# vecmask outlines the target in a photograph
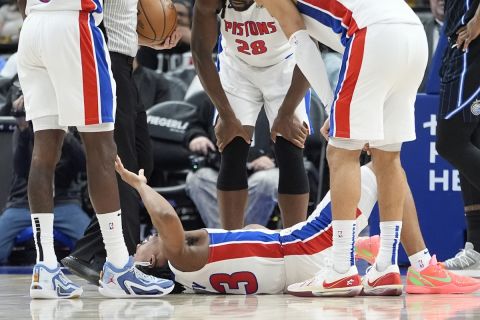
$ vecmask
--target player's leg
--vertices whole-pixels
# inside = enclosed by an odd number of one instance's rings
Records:
[[[37,31],[47,29],[53,15],[39,15],[31,14],[23,25],[18,54],[18,70],[19,78],[24,94],[27,120],[32,120],[35,140],[31,164],[28,190],[33,230],[37,255],[37,262],[34,267],[30,295],[34,298],[70,298],[77,297],[82,294],[82,290],[65,277],[58,266],[53,244],[53,192],[54,170],[60,156],[61,147],[66,128],[58,124],[58,107],[55,90],[48,71],[46,70],[38,44],[47,39],[42,39],[45,35]]]
[[[282,217],[282,223],[284,228],[289,227],[305,220],[308,207],[309,195],[309,184],[307,174],[304,165],[303,149],[295,145],[290,141],[278,135],[275,144],[275,152],[276,160],[279,171],[278,196],[278,202]],[[292,83],[292,79],[295,66],[295,59],[290,57],[277,65],[270,67],[263,72],[259,73],[252,79],[261,90],[265,101],[264,107],[271,128],[278,114],[279,110]],[[309,121],[308,117],[310,104],[310,92],[308,91],[305,97],[295,110],[294,115],[301,123],[306,123],[309,127]]]
[[[328,192],[306,222],[282,231],[282,244],[284,248],[287,274],[288,274],[289,293],[300,296],[333,295],[346,295],[347,289],[340,287],[334,288],[334,291],[326,292],[324,287],[325,277],[325,272],[331,268],[328,261],[332,255],[331,249],[332,243],[332,213],[331,192]],[[355,218],[356,225],[358,230],[357,234],[367,226],[370,215],[377,201],[377,185],[376,178],[371,165],[361,167],[361,193],[359,202],[357,204]],[[349,287],[356,287],[361,290],[361,286],[353,281],[347,282],[355,279],[348,279],[345,284]],[[318,273],[318,266],[326,266],[325,269]],[[299,267],[299,261],[305,258],[305,263],[300,263],[303,267]],[[290,269],[290,260],[293,266]],[[365,244],[366,240],[361,242]],[[365,245],[361,247],[364,249]],[[303,281],[308,278],[309,280]]]
[[[378,112],[382,108],[383,97],[375,93],[383,89],[385,82],[372,81],[372,74],[379,73],[364,65],[367,29],[362,29],[353,37],[348,40],[344,54],[340,76],[330,117],[330,138],[327,150],[327,158],[330,170],[330,179],[332,214],[332,267],[327,268],[316,277],[321,285],[314,294],[321,295],[342,295],[349,296],[359,294],[362,288],[354,260],[354,242],[356,226],[355,218],[357,205],[360,198],[360,173],[359,156],[366,139],[382,136],[381,119]],[[362,73],[366,73],[362,78]]]
[[[402,294],[402,287],[397,263],[405,200],[408,190],[406,177],[400,161],[400,153],[402,142],[413,140],[415,136],[414,105],[418,88],[422,80],[424,71],[426,66],[428,49],[425,35],[419,26],[399,25],[384,26],[376,25],[369,28],[371,35],[371,52],[368,63],[371,65],[380,61],[385,72],[377,81],[383,79],[388,84],[382,110],[382,124],[383,138],[379,141],[371,141],[370,146],[378,184],[378,200],[380,212],[380,249],[374,265],[364,278],[364,290],[367,294],[392,295]],[[387,45],[383,40],[388,33],[391,37]],[[380,47],[388,46],[387,53],[381,51]]]
[[[148,278],[135,269],[133,259],[129,256],[123,235],[122,221],[117,181],[114,164],[117,151],[113,136],[116,92],[115,84],[110,67],[111,63],[103,35],[94,22],[92,16],[84,12],[62,12],[63,21],[58,21],[52,30],[62,29],[69,32],[59,32],[53,36],[49,35],[50,43],[42,48],[45,56],[55,56],[55,59],[46,59],[46,65],[51,75],[52,82],[55,88],[59,109],[59,121],[62,125],[77,126],[85,146],[89,192],[99,223],[107,255],[107,261],[104,266],[100,283],[102,287],[99,292],[110,297],[134,297],[140,295],[147,297],[161,296],[169,292],[173,286],[172,282],[154,278]],[[58,47],[69,47],[62,55],[55,54]],[[124,287],[127,280],[131,285]]]
[[[480,277],[480,190],[477,186],[480,180],[476,182],[476,175],[473,171],[479,172],[475,164],[478,153],[480,156],[480,122],[477,117],[476,121],[465,122],[464,115],[461,113],[448,120],[439,120],[437,128],[437,149],[440,155],[445,158],[457,168],[460,170],[460,182],[464,204],[465,217],[467,229],[467,242],[464,249],[454,257],[445,261],[445,266],[450,270],[458,274],[467,276]]]
[[[226,146],[221,154],[221,162],[217,184],[217,191],[218,207],[222,228],[229,230],[242,228],[244,224],[244,214],[246,209],[248,198],[248,178],[246,165],[248,153],[250,145],[245,142],[243,138],[236,137]],[[253,126],[245,126],[244,128],[249,132],[250,136],[253,136]]]
[[[217,184],[217,195],[220,220],[223,228],[228,229],[239,229],[243,227],[244,223],[244,214],[247,206],[248,190],[248,178],[246,165],[248,153],[250,145],[241,138],[236,136],[225,148],[221,154],[221,162]],[[219,74],[221,81],[231,107],[235,114],[236,118],[240,121],[251,137],[253,136],[254,127],[263,102],[261,94],[258,89],[251,82],[247,80],[245,73],[254,72],[248,68],[241,62],[235,62],[234,59],[224,56],[221,60],[221,66]]]
[[[300,148],[281,136],[277,136],[275,144],[275,156],[280,174],[278,184],[278,203],[282,216],[282,223],[284,228],[287,228],[305,220],[308,207],[309,193],[309,189],[307,173],[303,161],[303,148]],[[271,128],[278,114],[278,112],[292,83],[293,71],[295,67],[295,59],[291,57],[276,65],[271,67],[257,75],[252,81],[261,89],[265,101],[264,108]],[[309,126],[310,91],[308,91],[305,97],[295,110],[294,116],[301,122],[305,122]]]

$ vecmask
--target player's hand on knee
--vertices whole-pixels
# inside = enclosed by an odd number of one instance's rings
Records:
[[[330,121],[328,117],[320,130],[320,132],[324,138],[328,141],[329,139]]]
[[[189,149],[190,151],[198,154],[207,155],[209,151],[215,151],[215,145],[208,138],[203,136],[199,136],[191,140],[189,144]]]
[[[131,186],[136,189],[137,189],[148,182],[144,174],[144,169],[140,169],[138,175],[128,170],[124,167],[120,157],[117,156],[116,160],[115,161],[115,169],[122,179],[124,181]]]
[[[250,144],[251,140],[250,136],[246,129],[242,125],[240,121],[236,118],[223,119],[219,117],[216,124],[215,129],[215,133],[217,140],[217,146],[220,152],[223,152],[224,148],[236,137],[238,136],[244,139],[246,143]]]
[[[305,141],[309,133],[308,123],[302,122],[294,115],[288,116],[284,116],[279,114],[274,121],[272,126],[271,133],[271,139],[276,142],[276,136],[281,136],[292,143],[296,146],[300,148],[304,148]]]

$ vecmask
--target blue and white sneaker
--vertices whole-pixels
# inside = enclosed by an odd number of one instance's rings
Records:
[[[99,292],[104,296],[114,298],[155,298],[163,296],[171,292],[174,287],[174,282],[170,280],[167,280],[147,275],[140,271],[135,265],[133,257],[129,257],[129,261],[125,267],[118,269],[110,263],[106,262],[100,277],[99,285]]]
[[[32,283],[30,289],[30,296],[34,299],[67,299],[80,297],[84,290],[66,277],[58,266],[54,269],[50,269],[42,263],[37,263],[33,269]]]

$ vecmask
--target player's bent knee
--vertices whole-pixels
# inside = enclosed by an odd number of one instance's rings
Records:
[[[241,137],[236,137],[226,146],[222,154],[221,163],[217,184],[217,189],[224,191],[233,191],[246,189],[248,186],[248,179],[246,167],[247,158],[250,145]]]
[[[276,141],[275,146],[275,151],[279,172],[279,179],[278,192],[281,194],[304,194],[309,192],[309,186],[307,174],[305,170],[303,159],[303,149],[296,146],[284,138],[279,136]]]

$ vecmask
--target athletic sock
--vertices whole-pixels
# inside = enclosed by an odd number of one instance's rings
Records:
[[[386,222],[380,222],[380,248],[379,253],[376,260],[376,265],[377,271],[381,272],[388,268],[391,265],[396,265],[398,257],[398,251],[400,240],[402,221],[388,221]]]
[[[113,264],[117,268],[123,268],[127,264],[129,259],[129,255],[124,239],[122,225],[121,215],[121,211],[117,211],[111,213],[101,214],[97,214],[97,219],[98,219],[103,238],[104,243],[107,254],[107,261]]]
[[[36,263],[42,263],[49,268],[52,269],[56,268],[58,264],[54,249],[54,245],[53,228],[54,217],[53,213],[38,213],[34,214],[31,214],[32,227],[34,232],[34,238],[37,256],[36,257]]]
[[[477,252],[480,252],[480,210],[476,210],[474,211],[470,211],[466,213],[467,235],[467,242],[471,242],[473,244],[474,248]]]
[[[354,263],[354,240],[356,224],[356,220],[333,220],[332,223],[333,233],[332,256],[333,266],[336,272],[341,273],[346,273]]]
[[[417,271],[420,272],[427,268],[429,265],[431,258],[432,258],[427,248],[424,249],[414,254],[409,256],[408,258],[412,267]]]

